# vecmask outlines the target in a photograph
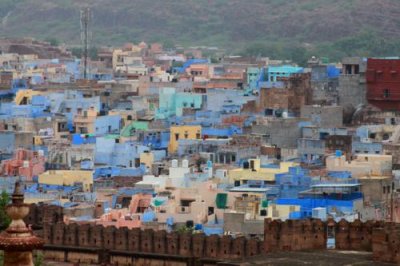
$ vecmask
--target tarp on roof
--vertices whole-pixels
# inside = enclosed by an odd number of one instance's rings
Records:
[[[203,64],[208,63],[208,60],[206,59],[189,59],[184,63],[182,67],[178,67],[174,68],[177,72],[182,73],[184,73],[187,68],[194,64]]]

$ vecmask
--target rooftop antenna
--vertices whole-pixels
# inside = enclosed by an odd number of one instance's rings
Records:
[[[91,11],[89,7],[86,7],[81,9],[80,13],[81,31],[81,38],[83,49],[84,71],[83,69],[84,79],[87,79],[88,69],[88,56],[89,44],[89,40],[91,36],[91,33],[89,29],[89,25],[91,20]]]

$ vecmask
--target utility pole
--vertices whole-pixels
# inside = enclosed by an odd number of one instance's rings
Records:
[[[90,11],[90,7],[86,7],[81,9],[80,17],[81,27],[81,38],[83,49],[83,64],[84,62],[83,76],[85,80],[87,79],[88,69],[88,59],[89,41],[90,35],[89,26],[91,18]]]

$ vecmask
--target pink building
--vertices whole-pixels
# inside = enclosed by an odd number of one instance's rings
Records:
[[[103,226],[114,226],[118,228],[121,227],[126,227],[130,229],[135,228],[140,228],[142,224],[141,219],[141,214],[149,207],[151,202],[152,196],[147,194],[138,194],[133,196],[128,209],[124,208],[125,209],[114,209],[107,213],[102,215],[97,221],[96,219],[96,224],[99,224]]]
[[[130,214],[127,209],[122,209],[118,210],[114,209],[115,210],[111,210],[109,213],[102,215],[97,221],[96,219],[96,224],[102,225],[102,226],[106,227],[110,226],[114,226],[118,228],[122,227],[126,227],[130,229],[135,228],[140,228],[142,223],[141,222],[140,215],[136,214]]]
[[[21,149],[16,150],[13,158],[8,160],[3,161],[1,165],[1,174],[9,176],[22,176],[26,177],[27,181],[32,181],[33,177],[45,172],[45,156],[39,152]]]

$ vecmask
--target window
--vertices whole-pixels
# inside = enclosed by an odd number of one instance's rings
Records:
[[[179,134],[177,133],[175,133],[175,140],[178,141],[179,139]]]
[[[386,188],[387,187],[383,186],[383,194],[387,193],[386,192]]]
[[[383,94],[384,98],[389,98],[390,97],[390,93],[389,89],[385,89],[384,92],[384,96]]]
[[[140,167],[140,158],[135,158],[135,166],[136,168]]]
[[[208,210],[208,215],[210,215],[214,214],[214,207],[210,207],[209,205]]]

